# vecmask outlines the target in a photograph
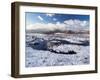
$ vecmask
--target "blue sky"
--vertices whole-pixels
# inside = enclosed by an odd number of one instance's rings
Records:
[[[66,14],[55,14],[51,13],[53,14],[49,13],[41,13],[31,12],[27,12],[25,13],[26,19],[26,24],[30,24],[39,23],[54,23],[55,24],[57,22],[63,23],[65,20],[71,20],[69,19],[76,20],[85,21],[89,21],[89,15],[80,15]]]
[[[76,31],[75,30],[77,31],[78,29],[78,31],[83,30],[89,30],[89,20],[90,16],[88,15],[84,15],[70,14],[62,14],[48,13],[38,13],[34,12],[36,13],[32,12],[26,12],[25,15],[26,25],[26,29],[29,30],[33,30],[35,32],[46,32],[50,31],[48,32],[53,31],[58,31],[56,30],[61,31],[72,30]]]

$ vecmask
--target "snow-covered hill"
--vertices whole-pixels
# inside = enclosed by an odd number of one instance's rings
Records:
[[[43,34],[35,33],[31,34],[33,33],[28,33],[26,37],[26,42],[27,46],[26,47],[26,57],[25,61],[26,63],[26,67],[31,67],[48,66],[56,66],[73,65],[85,65],[90,63],[90,57],[89,59],[90,54],[89,47],[89,34],[70,34],[62,33],[58,35],[59,34]],[[71,54],[67,53],[70,51],[73,51],[77,54]],[[57,52],[59,53],[57,53],[53,52],[48,49],[51,49]],[[59,52],[63,52],[67,54],[63,54]],[[45,46],[45,50],[44,48]]]

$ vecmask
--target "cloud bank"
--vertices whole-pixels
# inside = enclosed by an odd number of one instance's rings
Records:
[[[30,30],[34,32],[40,32],[38,33],[49,32],[55,32],[53,31],[57,32],[55,31],[61,32],[69,30],[76,31],[80,31],[89,30],[89,21],[83,21],[77,20],[73,20],[69,19],[71,20],[65,20],[63,23],[57,22],[55,24],[51,23],[46,24],[44,23],[37,23],[29,25],[27,25],[26,30]]]
[[[84,21],[76,20],[67,20],[63,22],[65,23],[63,24],[66,24],[66,28],[69,30],[74,30],[75,31],[80,30],[78,31],[83,30],[89,30],[89,21],[85,21],[84,19]]]

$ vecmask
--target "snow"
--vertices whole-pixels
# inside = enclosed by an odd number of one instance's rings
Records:
[[[86,65],[90,63],[90,53],[89,48],[90,48],[88,44],[87,46],[72,44],[74,45],[70,44],[61,44],[57,45],[53,45],[52,48],[52,49],[58,52],[61,51],[63,52],[74,51],[77,53],[75,54],[59,54],[51,52],[47,50],[41,50],[35,49],[30,46],[26,46],[26,57],[25,59],[26,65],[24,66],[29,67],[37,67],[42,66],[40,67],[45,66],[58,66],[73,65]],[[49,41],[50,38],[50,40],[57,39],[68,41],[72,43],[81,43],[80,41],[88,40],[89,42],[89,38],[88,35],[90,34],[85,35],[87,34],[83,35],[83,34],[80,36],[73,36],[73,34],[68,35],[70,34],[68,34],[66,37],[66,34],[63,38],[59,38],[59,36],[56,37],[56,36],[52,34],[53,35],[48,34],[50,35],[44,34],[45,35],[41,34],[41,36],[38,36],[38,34],[36,35],[37,34],[33,35],[35,34],[31,35],[39,38],[43,37],[42,38]],[[55,42],[57,41],[53,41],[51,42]]]

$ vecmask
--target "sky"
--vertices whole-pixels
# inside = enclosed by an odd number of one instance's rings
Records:
[[[26,29],[31,30],[42,32],[49,31],[54,31],[54,29],[57,30],[57,29],[63,31],[70,29],[73,30],[78,30],[76,29],[80,30],[82,29],[84,30],[89,29],[89,20],[90,16],[88,15],[84,15],[70,14],[60,14],[56,13],[58,14],[54,13],[41,13],[31,12],[27,12],[25,13],[26,25]]]

